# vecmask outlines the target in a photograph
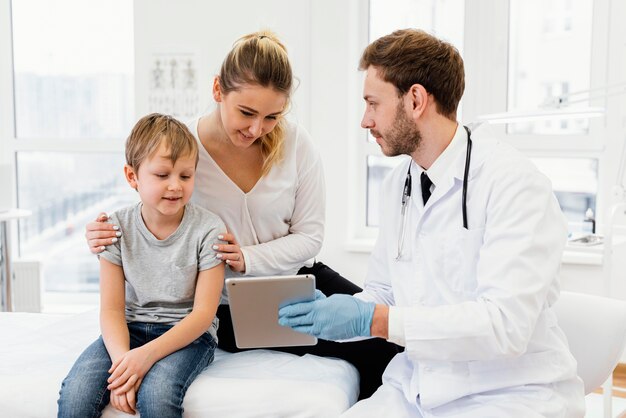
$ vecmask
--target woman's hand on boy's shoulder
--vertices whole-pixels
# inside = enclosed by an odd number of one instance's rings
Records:
[[[239,272],[245,272],[246,268],[245,259],[240,247],[234,235],[230,233],[225,233],[218,235],[219,239],[228,243],[226,244],[222,244],[218,242],[213,245],[213,249],[217,252],[217,258],[223,260],[229,266],[232,271]]]
[[[95,221],[87,224],[85,236],[90,250],[93,254],[98,254],[105,250],[105,246],[115,243],[122,234],[119,230],[119,226],[108,223],[109,217],[105,212],[99,214]]]

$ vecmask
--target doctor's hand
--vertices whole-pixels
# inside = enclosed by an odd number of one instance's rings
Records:
[[[299,332],[305,333],[326,340],[340,340],[363,336],[369,337],[375,305],[373,302],[366,302],[349,295],[339,294],[332,295],[327,298],[318,298],[316,292],[316,300],[309,302],[296,303],[279,308],[279,325],[287,326]]]

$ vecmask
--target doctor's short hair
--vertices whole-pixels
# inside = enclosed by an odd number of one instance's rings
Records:
[[[384,81],[392,83],[396,87],[400,97],[408,92],[413,84],[420,84],[435,98],[438,112],[450,119],[456,120],[456,111],[465,88],[464,64],[459,52],[454,46],[433,36],[422,30],[414,29],[402,29],[382,37],[367,46],[361,57],[359,65],[359,70],[366,70],[371,66],[375,67]]]
[[[169,152],[169,157],[173,164],[181,157],[190,157],[195,159],[197,165],[199,157],[197,140],[185,125],[171,116],[157,113],[152,113],[141,118],[135,125],[126,141],[125,149],[126,163],[136,171],[145,160],[152,157],[164,142]]]

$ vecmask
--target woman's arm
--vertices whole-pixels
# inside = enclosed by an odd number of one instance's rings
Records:
[[[105,246],[115,243],[121,235],[121,233],[118,226],[106,222],[109,218],[106,213],[100,213],[95,221],[87,224],[85,236],[90,250],[94,255],[100,253],[105,250]]]
[[[224,264],[220,263],[213,268],[199,272],[196,287],[192,312],[168,331],[156,339],[142,346],[129,351],[126,355],[114,362],[108,388],[116,393],[125,392],[133,387],[138,388],[143,378],[150,368],[158,361],[168,355],[190,344],[208,330],[211,325],[216,313],[220,298],[224,279]]]

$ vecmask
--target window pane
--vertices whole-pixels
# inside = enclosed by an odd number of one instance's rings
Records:
[[[379,223],[380,187],[383,180],[388,173],[402,161],[407,161],[406,158],[398,157],[392,158],[381,156],[367,156],[367,186],[366,225],[369,227],[377,227]]]
[[[125,138],[131,127],[134,113],[133,104],[133,2],[125,0],[98,1],[94,0],[20,0],[12,2],[16,121],[16,136],[22,138],[79,138],[83,139],[102,138]]]
[[[569,230],[573,233],[580,232],[588,209],[596,214],[596,196],[598,189],[598,160],[587,158],[554,158],[536,157],[532,159],[538,169],[551,179],[554,191],[562,210],[570,225]]]
[[[125,181],[123,173],[124,156],[120,153],[96,154],[37,152],[21,152],[17,154],[18,174],[18,200],[20,208],[32,210],[31,216],[19,222],[20,254],[24,257],[41,261],[43,266],[44,287],[48,291],[98,291],[98,259],[88,251],[84,235],[84,226],[103,211],[108,213],[139,200],[136,194]]]
[[[509,78],[508,111],[531,111],[539,108],[560,95],[580,92],[590,89],[591,40],[593,0],[581,0],[576,2],[576,8],[571,0],[511,0],[510,17]],[[536,122],[510,124],[507,132],[521,134],[579,134],[588,132],[588,119],[555,119]],[[580,102],[569,106],[589,107],[589,102]],[[575,95],[570,98],[574,100],[581,98]]]

